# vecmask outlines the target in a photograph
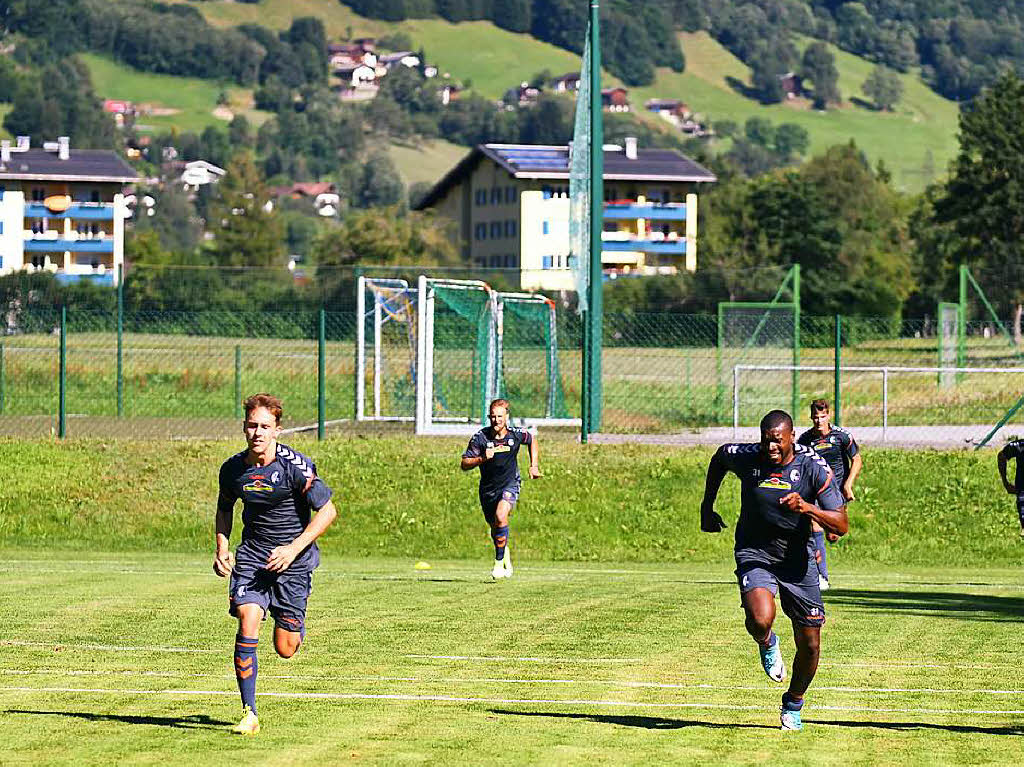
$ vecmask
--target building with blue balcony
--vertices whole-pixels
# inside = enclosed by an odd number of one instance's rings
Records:
[[[14,144],[7,140],[0,142],[0,274],[21,270],[49,270],[61,281],[87,280],[115,286],[122,273],[124,258],[124,222],[131,214],[125,202],[124,187],[139,180],[138,175],[115,152],[99,150],[71,150],[68,138],[63,137],[40,148],[32,148],[28,137],[19,137]]]
[[[512,269],[518,271],[520,288],[570,291],[574,286],[569,261],[569,146],[482,144],[470,151],[417,205],[418,209],[432,208],[456,222],[462,255],[468,263],[483,269]],[[670,274],[697,269],[697,192],[699,185],[718,180],[708,170],[676,151],[665,149],[639,149],[635,139],[627,139],[623,145],[604,146],[604,190],[602,263],[606,277],[633,274]]]

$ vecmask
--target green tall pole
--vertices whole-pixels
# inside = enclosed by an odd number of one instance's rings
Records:
[[[800,380],[798,367],[800,363],[801,334],[800,329],[801,324],[800,271],[800,264],[794,264],[792,268],[793,280],[794,328],[793,354],[792,355],[794,368],[792,378],[791,407],[791,414],[795,417],[799,410],[800,402]]]
[[[965,367],[967,358],[966,337],[967,304],[968,284],[968,269],[967,265],[960,265],[959,270],[959,302],[958,319],[957,342],[957,363],[958,367]]]
[[[586,440],[588,434],[600,430],[602,414],[602,346],[603,300],[602,241],[604,192],[603,183],[603,125],[601,87],[601,67],[599,5],[597,0],[590,0],[589,46],[590,56],[590,123],[591,127],[590,148],[590,233],[589,278],[587,293],[587,308],[584,330],[584,378],[583,423],[582,440]]]
[[[318,419],[317,434],[318,440],[323,440],[325,436],[326,402],[326,353],[325,310],[322,306],[319,313],[318,354]]]
[[[842,315],[835,314],[835,330],[834,379],[834,423],[841,426],[841,406],[842,402],[841,383]]]
[[[242,417],[242,401],[241,378],[241,344],[235,344],[234,367],[234,416],[239,419]]]
[[[124,403],[123,355],[123,316],[124,312],[123,293],[123,266],[119,274],[119,279],[117,289],[117,415],[119,418],[123,417]]]
[[[4,414],[5,400],[5,349],[3,341],[0,341],[0,414]]]
[[[62,440],[66,435],[66,382],[67,368],[66,351],[67,319],[66,306],[62,305],[61,312],[59,358],[59,394],[58,435]]]

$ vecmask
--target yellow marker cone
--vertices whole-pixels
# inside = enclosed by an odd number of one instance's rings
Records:
[[[432,567],[428,562],[424,561],[419,561],[414,564],[414,569],[419,570],[428,570],[432,568]]]

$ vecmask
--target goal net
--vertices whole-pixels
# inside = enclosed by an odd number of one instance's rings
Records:
[[[417,289],[400,279],[360,277],[357,284],[356,397],[356,419],[362,421],[412,421],[415,416],[416,404],[415,391],[416,387]]]
[[[569,419],[559,367],[557,335],[557,314],[554,302],[542,296],[522,293],[497,293],[497,344],[498,390],[501,396],[510,400],[513,406],[513,416],[516,420],[523,419],[536,424],[577,424],[579,419]]]

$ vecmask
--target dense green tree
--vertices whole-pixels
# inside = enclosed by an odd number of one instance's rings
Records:
[[[276,266],[282,263],[284,239],[284,227],[275,211],[267,211],[265,206],[269,199],[263,179],[251,153],[242,152],[235,155],[227,165],[225,175],[216,186],[214,199],[211,204],[208,227],[214,236],[211,251],[218,265],[263,267]]]
[[[355,191],[354,204],[361,208],[392,206],[406,203],[406,197],[404,185],[394,163],[386,153],[379,152],[370,156],[363,165],[360,182]]]
[[[838,72],[835,65],[835,58],[824,43],[817,41],[812,43],[805,49],[800,70],[801,77],[812,82],[814,87],[814,106],[818,109],[825,109],[829,103],[837,104],[841,102],[841,95],[838,88]]]
[[[399,207],[384,207],[365,210],[353,210],[346,215],[340,226],[332,227],[324,231],[315,238],[311,250],[312,259],[318,266],[331,267],[363,264],[372,265],[395,265],[414,264],[418,266],[451,266],[459,263],[459,255],[451,222],[432,213],[409,212]]]
[[[774,135],[773,144],[776,153],[785,158],[804,155],[809,147],[809,134],[802,126],[791,123],[783,123],[778,126]]]
[[[951,227],[958,239],[953,250],[957,262],[971,265],[987,271],[986,289],[990,298],[1010,312],[1017,344],[1021,343],[1021,320],[1024,304],[1024,256],[1021,244],[1024,240],[1024,124],[1020,117],[1024,110],[1024,82],[1015,73],[1005,74],[960,116],[959,133],[960,148],[943,191],[934,204],[934,222]]]
[[[897,73],[886,67],[879,65],[874,68],[862,85],[862,90],[880,110],[892,111],[894,107],[900,100],[903,94],[903,85]]]

